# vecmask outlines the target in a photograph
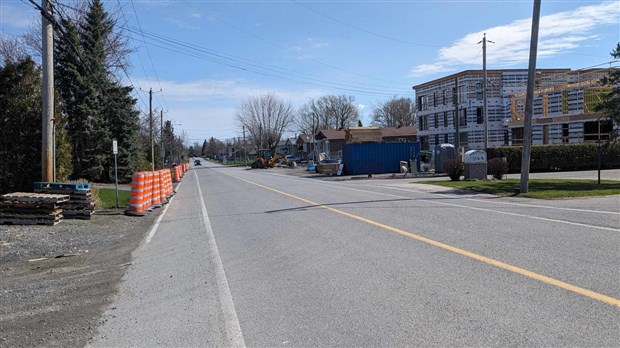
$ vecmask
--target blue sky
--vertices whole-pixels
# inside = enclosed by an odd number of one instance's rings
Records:
[[[487,61],[489,69],[527,67],[533,1],[440,1],[197,1],[104,1],[105,9],[117,15],[119,28],[130,29],[125,33],[135,51],[131,58],[132,68],[124,79],[137,88],[163,91],[154,95],[154,106],[166,110],[164,117],[178,124],[175,129],[186,132],[190,144],[213,136],[222,140],[242,135],[234,121],[235,109],[245,98],[272,92],[297,107],[309,99],[328,94],[349,94],[355,96],[364,124],[368,126],[373,105],[394,95],[413,97],[411,86],[467,69],[482,69],[482,48],[478,43],[484,32],[495,44],[488,44]],[[538,68],[584,68],[611,61],[609,53],[620,40],[620,1],[554,1],[542,0],[538,61]],[[20,0],[0,0],[0,31],[10,34],[20,34],[32,25],[36,12]],[[141,92],[139,106],[147,111],[148,95]]]

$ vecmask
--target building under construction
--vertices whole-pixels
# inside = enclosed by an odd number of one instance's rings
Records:
[[[601,79],[609,73],[609,69],[572,70],[568,69],[539,69],[536,73],[532,135],[533,145],[591,142],[608,139],[613,129],[617,134],[619,126],[601,118],[601,114],[595,111],[595,107],[601,100],[602,96],[610,91],[611,86],[602,86]],[[484,149],[484,135],[483,70],[467,70],[455,74],[414,86],[417,101],[418,135],[423,149],[429,149],[439,144],[448,143],[469,149]],[[512,145],[521,145],[523,141],[523,124],[525,95],[528,73],[527,69],[487,70],[487,108],[488,112],[487,139],[489,147]]]

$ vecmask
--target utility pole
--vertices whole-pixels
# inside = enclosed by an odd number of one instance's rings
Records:
[[[486,56],[486,42],[494,43],[494,42],[486,39],[486,33],[484,33],[482,41],[478,42],[478,44],[483,43],[483,112],[484,134],[484,150],[486,151],[488,147],[488,120],[487,97],[487,79]]]
[[[149,115],[150,133],[150,137],[151,155],[152,171],[154,171],[154,148],[153,129],[153,124],[152,103],[152,96],[153,92],[151,87],[149,90]]]
[[[245,126],[243,126],[243,140],[244,154],[246,165],[247,165],[248,158],[247,157],[246,136],[245,138]]]
[[[52,14],[50,0],[42,0],[42,60],[43,78],[42,98],[43,102],[42,109],[42,158],[41,162],[42,170],[42,182],[50,182],[54,180],[54,140],[53,131],[54,125],[53,121],[54,103],[54,86],[53,63],[53,30],[52,23],[49,19]]]
[[[458,76],[455,79],[455,93],[453,93],[454,116],[455,138],[455,146],[458,154],[460,152],[460,109],[459,111],[460,99],[459,93]]]
[[[534,0],[532,23],[530,49],[526,98],[524,122],[524,135],[522,153],[521,175],[520,188],[520,193],[529,193],[529,175],[530,165],[531,143],[533,104],[536,69],[536,63],[538,36],[541,0]]]
[[[163,136],[163,110],[164,109],[160,110],[160,154],[162,161],[162,168],[164,168],[165,158],[165,152]]]

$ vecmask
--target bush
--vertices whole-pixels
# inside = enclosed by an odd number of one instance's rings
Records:
[[[427,163],[431,160],[432,156],[432,152],[430,151],[421,151],[420,154],[420,158],[421,162]]]
[[[448,175],[452,181],[459,181],[461,176],[464,174],[464,169],[463,162],[460,161],[455,159],[451,159],[444,162],[444,170]]]
[[[507,161],[506,161],[502,158],[492,158],[492,159],[488,161],[488,165],[487,170],[488,174],[491,174],[495,179],[500,180],[502,179],[505,174],[507,174],[508,170],[508,166]]]
[[[531,148],[531,155],[530,172],[539,172],[563,170],[591,170],[597,168],[597,144],[589,143],[580,143],[578,144],[548,145],[533,145]],[[488,159],[507,157],[508,173],[518,173],[521,169],[521,147],[514,146],[510,147],[504,147],[488,148],[487,155]],[[603,144],[601,151],[601,168],[605,169],[614,168],[620,168],[620,141],[610,142]]]

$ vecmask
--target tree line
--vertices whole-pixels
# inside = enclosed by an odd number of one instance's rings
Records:
[[[331,129],[340,130],[356,126],[363,126],[360,117],[360,112],[354,96],[348,95],[327,95],[310,99],[297,110],[290,103],[272,94],[266,94],[246,99],[238,106],[235,118],[236,126],[245,128],[249,136],[249,142],[254,148],[274,150],[284,133],[292,130],[301,134],[316,134],[321,130]],[[394,97],[378,102],[373,109],[371,126],[390,127],[411,126],[415,125],[415,104],[412,98],[402,97]]]
[[[82,179],[97,182],[111,181],[114,177],[114,159],[111,148],[113,138],[118,144],[118,165],[119,181],[128,182],[135,171],[150,169],[151,142],[148,115],[142,115],[133,96],[134,87],[125,85],[120,77],[129,67],[128,59],[131,49],[116,25],[116,20],[105,10],[101,0],[78,1],[75,9],[69,10],[54,7],[54,110],[56,169],[57,180]],[[2,114],[0,121],[0,192],[30,190],[33,181],[39,181],[41,176],[41,138],[42,96],[41,65],[34,60],[41,57],[40,29],[18,37],[0,36],[0,107]],[[176,133],[168,120],[162,129],[155,127],[155,168],[163,166],[160,154],[160,144],[166,144],[165,161],[172,163],[180,160],[185,153],[183,136]]]

